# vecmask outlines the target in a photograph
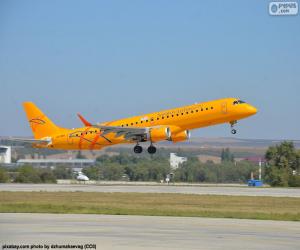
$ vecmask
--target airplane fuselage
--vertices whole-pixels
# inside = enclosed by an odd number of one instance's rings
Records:
[[[171,137],[174,136],[174,142],[182,140],[176,140],[176,138],[181,138],[180,135],[194,129],[225,123],[229,123],[233,124],[238,120],[251,116],[257,112],[256,108],[235,98],[227,98],[206,102],[198,103],[191,105],[147,114],[103,123],[100,125],[121,127],[128,128],[141,128],[167,126],[171,133]],[[134,143],[135,141],[127,140],[124,135],[118,137],[113,133],[108,133],[104,135],[100,128],[89,126],[72,129],[61,129],[58,133],[51,136],[52,143],[48,145],[36,145],[36,147],[45,147],[54,149],[79,150],[96,150],[104,147],[122,143]]]

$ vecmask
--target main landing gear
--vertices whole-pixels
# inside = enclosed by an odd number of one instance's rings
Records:
[[[156,147],[151,144],[148,148],[147,150],[149,154],[155,154],[157,150],[156,151]]]
[[[155,154],[157,150],[156,147],[151,144],[147,149],[148,153],[151,154]],[[138,154],[142,153],[143,149],[140,145],[137,144],[134,148],[133,150],[135,154],[136,153]]]
[[[234,125],[238,122],[236,121],[232,121],[230,122],[231,128],[231,132],[232,134],[236,134],[238,132],[236,131],[238,130],[234,129]]]
[[[134,148],[134,153],[140,154],[141,152],[142,154],[143,148],[139,145],[137,144]]]

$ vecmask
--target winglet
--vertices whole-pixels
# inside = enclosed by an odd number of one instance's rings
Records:
[[[87,121],[83,116],[78,113],[77,114],[79,118],[85,126],[92,126],[92,124]]]

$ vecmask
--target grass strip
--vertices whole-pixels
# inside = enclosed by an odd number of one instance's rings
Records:
[[[217,195],[170,194],[144,193],[111,193],[89,192],[0,192],[0,212],[5,213],[61,213],[86,214],[136,215],[159,216],[176,216],[199,217],[252,219],[275,220],[296,221],[300,221],[300,198],[272,197],[235,196]]]

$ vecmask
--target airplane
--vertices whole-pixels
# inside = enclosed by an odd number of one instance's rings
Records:
[[[76,179],[79,181],[89,181],[89,178],[80,171],[79,171],[75,173],[76,175]]]
[[[32,102],[24,102],[23,104],[27,117],[35,139],[13,138],[9,140],[31,143],[34,148],[42,148],[66,150],[99,150],[105,147],[125,143],[135,143],[133,150],[137,154],[142,153],[143,149],[139,143],[149,141],[150,145],[147,149],[148,153],[152,154],[156,153],[156,148],[153,143],[166,140],[174,142],[174,143],[190,139],[190,130],[225,123],[229,123],[231,127],[231,133],[236,134],[236,130],[234,127],[238,120],[246,118],[257,113],[257,109],[253,106],[237,98],[225,98],[181,107],[118,120],[107,122],[93,124],[86,120],[82,115],[77,114],[83,124],[83,127],[70,129],[60,127],[55,124]]]

